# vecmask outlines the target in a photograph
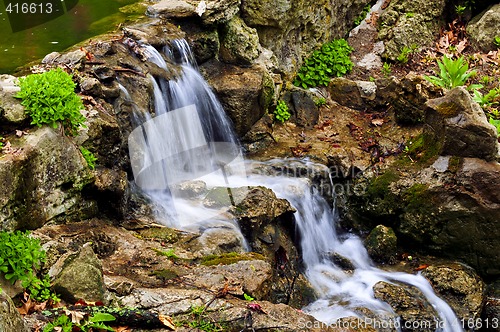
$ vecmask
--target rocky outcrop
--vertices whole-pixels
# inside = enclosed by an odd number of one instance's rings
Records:
[[[384,41],[385,50],[382,56],[394,61],[401,53],[404,47],[410,48],[414,46],[418,48],[432,45],[439,30],[440,25],[445,24],[442,20],[446,2],[445,0],[439,0],[427,1],[423,0],[411,1],[392,1],[387,8],[381,15],[377,22],[379,26],[379,39]]]
[[[472,98],[465,88],[461,87],[457,87],[447,93],[444,97],[430,100],[426,103],[429,109],[426,114],[426,132],[428,136],[433,136],[440,146],[439,154],[463,157],[479,158],[487,160],[492,160],[498,157],[499,151],[499,147],[497,139],[497,132],[494,126],[489,123],[482,109]]]
[[[478,49],[484,52],[494,51],[499,46],[494,44],[495,37],[499,37],[498,31],[498,27],[500,24],[500,3],[492,6],[472,19],[467,26],[467,34],[473,46]]]
[[[10,331],[28,332],[29,330],[25,325],[20,314],[12,301],[12,299],[8,296],[0,289],[0,332],[12,332]]]
[[[259,47],[260,47],[257,32],[254,28],[248,27],[242,19],[236,16],[223,26],[223,38],[221,41],[220,49],[221,59],[225,62],[245,66],[249,65],[258,57],[260,52]]]
[[[372,259],[380,263],[392,263],[395,261],[397,254],[397,238],[392,228],[383,225],[379,225],[371,231],[367,237],[364,242],[368,253]]]
[[[0,229],[9,230],[28,228],[33,229],[41,226],[48,221],[60,218],[72,218],[77,220],[91,216],[96,210],[95,202],[87,201],[82,195],[82,188],[93,181],[93,175],[79,149],[66,137],[48,127],[36,128],[19,138],[15,137],[9,137],[10,149],[1,151],[0,166],[0,202],[1,210],[0,217],[2,221]]]
[[[291,77],[301,64],[303,58],[320,44],[335,38],[339,38],[347,32],[354,20],[369,1],[358,0],[354,1],[336,1],[324,0],[312,2],[302,0],[298,1],[278,0],[269,1],[257,0],[244,0],[242,4],[240,14],[248,26],[256,28],[259,36],[260,43],[263,47],[272,51],[277,59],[277,66],[286,76]]]

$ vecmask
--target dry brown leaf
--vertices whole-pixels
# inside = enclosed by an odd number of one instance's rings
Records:
[[[127,326],[122,326],[118,327],[113,327],[115,330],[115,332],[129,332],[131,331],[129,327]]]
[[[73,311],[65,310],[66,315],[70,316],[71,318],[72,323],[76,324],[80,324],[80,323],[83,319],[85,315],[81,312],[77,311]]]
[[[159,314],[159,320],[167,327],[175,331],[176,329],[176,328],[173,321],[171,317],[164,315]]]
[[[372,125],[377,126],[382,126],[384,123],[384,119],[374,119],[371,121]]]
[[[459,54],[461,54],[466,47],[467,47],[468,41],[465,37],[464,39],[459,42],[456,46],[456,49]]]

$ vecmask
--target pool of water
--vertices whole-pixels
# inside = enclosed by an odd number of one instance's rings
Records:
[[[38,59],[42,59],[46,54],[56,51],[62,51],[71,46],[97,35],[117,29],[120,24],[139,18],[145,12],[146,6],[139,4],[137,0],[73,0],[76,4],[66,5],[60,16],[53,18],[46,22],[30,28],[18,31],[20,23],[6,13],[7,6],[13,1],[5,0],[0,2],[0,73],[12,73],[18,67]],[[32,0],[39,5],[33,8],[47,10],[46,6],[42,8],[40,4],[46,5],[45,0]],[[21,7],[17,8],[10,6],[10,14],[14,10],[22,11]],[[25,16],[28,21],[34,17]],[[21,12],[18,17],[24,19]]]

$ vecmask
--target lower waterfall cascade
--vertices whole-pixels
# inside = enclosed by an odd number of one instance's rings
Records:
[[[415,275],[401,272],[388,272],[374,266],[360,238],[352,234],[338,234],[335,225],[338,219],[334,210],[307,179],[259,174],[255,169],[268,163],[245,160],[237,138],[232,129],[230,121],[216,97],[197,69],[186,40],[172,41],[172,47],[163,51],[166,56],[181,66],[181,76],[176,80],[168,81],[151,77],[154,88],[155,117],[148,114],[135,116],[137,126],[129,141],[132,166],[136,183],[155,205],[158,221],[172,227],[193,231],[203,228],[227,227],[240,233],[243,247],[250,249],[236,222],[217,209],[210,209],[176,193],[176,186],[187,180],[202,180],[209,188],[226,186],[231,204],[237,197],[229,189],[250,186],[262,186],[272,189],[277,197],[287,199],[296,210],[295,217],[306,276],[321,297],[302,309],[319,321],[334,326],[339,318],[354,316],[363,319],[356,309],[366,308],[376,315],[387,320],[384,328],[398,331],[405,330],[404,322],[400,321],[390,306],[374,297],[373,286],[380,281],[410,285],[418,288],[432,306],[439,318],[430,325],[437,331],[452,332],[463,331],[462,325],[448,304],[436,295],[428,281],[420,274]],[[330,258],[333,252],[348,259],[355,268],[352,273],[348,273],[335,264]],[[164,56],[153,47],[145,45],[151,61],[162,68],[167,66]],[[309,162],[293,160],[305,164]]]

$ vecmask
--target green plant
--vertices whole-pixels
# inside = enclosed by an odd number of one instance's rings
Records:
[[[495,36],[493,41],[494,45],[498,48],[500,48],[500,36]]]
[[[439,77],[435,76],[428,76],[424,75],[424,79],[438,86],[446,89],[450,89],[458,86],[462,86],[466,83],[469,78],[473,77],[477,72],[474,70],[467,72],[469,68],[467,63],[462,56],[454,60],[444,55],[443,54],[442,61],[437,60],[437,62],[440,70]]]
[[[182,323],[193,329],[198,329],[204,331],[211,332],[224,331],[225,327],[222,325],[215,322],[210,319],[206,313],[204,306],[191,306],[190,312],[191,320],[183,322]]]
[[[320,99],[319,97],[316,101],[315,99],[315,105],[319,107],[325,105],[326,103],[326,99],[322,97]]]
[[[249,295],[245,293],[243,295],[245,300],[250,302],[255,300],[255,298],[254,298]]]
[[[73,323],[68,316],[64,315],[60,316],[52,322],[47,324],[42,332],[72,332],[75,326],[78,328],[78,331],[87,332],[98,330],[101,331],[103,330],[108,331],[116,331],[111,327],[106,325],[105,322],[109,322],[117,319],[113,315],[106,313],[95,313],[82,323],[84,324],[77,323]]]
[[[404,15],[408,18],[410,18],[414,17],[415,14],[412,12],[408,12]]]
[[[97,159],[92,152],[81,146],[80,148],[79,148],[90,169],[92,169],[92,171],[95,167],[95,163],[97,160]]]
[[[464,11],[468,8],[466,6],[458,5],[455,6],[455,11],[457,15],[461,16],[466,12]]]
[[[484,94],[482,93],[478,90],[477,89],[473,91],[473,99],[482,107],[491,107],[499,103],[500,97],[500,88],[496,88],[489,91],[488,93]]]
[[[73,81],[71,76],[59,68],[40,74],[33,74],[19,79],[19,85],[21,89],[16,95],[16,97],[22,99],[22,104],[25,108],[27,113],[32,119],[31,123],[40,126],[47,124],[56,129],[60,122],[64,129],[72,135],[76,134],[77,129],[83,124],[85,118],[80,111],[84,109],[81,99],[74,91],[76,85]]]
[[[405,45],[396,59],[399,62],[405,64],[409,61],[409,55],[413,53],[417,50],[418,47],[414,44],[413,43],[410,47],[406,46]]]
[[[277,103],[276,109],[275,110],[273,114],[274,114],[274,118],[282,123],[289,119],[291,115],[289,112],[288,106],[287,105],[283,100],[279,100]]]
[[[4,146],[3,140],[5,139],[1,136],[0,137],[0,150],[2,150]]]
[[[314,51],[310,57],[306,59],[297,74],[294,85],[304,87],[302,88],[315,87],[321,85],[327,86],[330,80],[330,77],[337,77],[345,75],[351,70],[352,70],[353,64],[350,59],[350,55],[353,49],[348,44],[346,40],[342,39],[338,39],[325,44],[318,50]]]
[[[390,76],[392,72],[391,65],[390,63],[384,62],[383,66],[382,67],[381,71],[385,78]]]
[[[28,291],[33,299],[42,302],[51,299],[56,302],[60,300],[54,293],[50,291],[50,281],[47,275],[41,279],[38,278],[37,271],[45,260],[45,252],[42,248],[39,240],[29,236],[29,232],[23,233],[19,231],[13,232],[6,232],[2,231],[0,234],[0,273],[13,284],[17,281],[21,281],[21,286]]]
[[[490,116],[489,123],[492,124],[497,130],[497,135],[500,139],[500,120],[494,119],[491,117]]]
[[[152,249],[159,255],[164,256],[168,258],[168,259],[172,259],[174,260],[180,258],[175,254],[175,250],[174,249],[170,249],[166,251],[159,250],[157,249]]]
[[[359,15],[354,21],[354,26],[357,26],[361,24],[363,20],[367,17],[367,15],[370,11],[371,7],[368,3],[363,9],[361,13]]]

